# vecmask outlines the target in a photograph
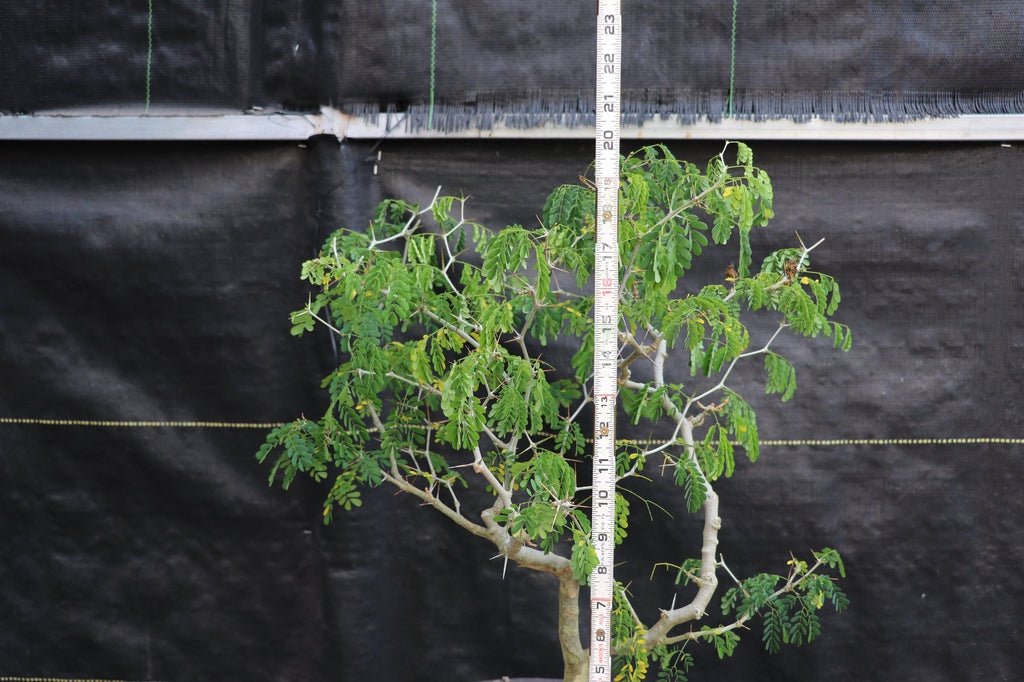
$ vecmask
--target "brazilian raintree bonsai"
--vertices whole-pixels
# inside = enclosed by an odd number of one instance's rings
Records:
[[[338,338],[342,362],[322,381],[331,401],[320,419],[301,418],[271,430],[257,457],[272,464],[270,478],[287,488],[300,473],[326,483],[325,523],[337,510],[360,507],[363,487],[390,486],[437,510],[460,528],[494,545],[507,562],[552,575],[558,582],[558,630],[566,681],[586,680],[588,655],[580,634],[580,590],[598,561],[589,536],[588,438],[579,424],[588,414],[593,347],[592,296],[586,291],[594,266],[596,193],[585,177],[578,184],[558,187],[548,196],[537,226],[510,225],[494,232],[467,219],[467,200],[437,193],[426,207],[389,199],[379,205],[366,231],[340,230],[328,238],[319,256],[302,264],[301,277],[316,288],[307,305],[290,316],[297,336],[322,325]],[[666,561],[682,590],[693,590],[690,602],[640,614],[623,585],[616,585],[613,626],[616,680],[641,680],[656,672],[659,680],[683,680],[694,659],[686,647],[708,642],[722,658],[732,653],[742,633],[759,621],[757,636],[768,651],[813,641],[820,633],[819,610],[827,604],[841,611],[848,603],[836,580],[845,572],[839,553],[828,547],[790,560],[780,573],[738,578],[717,551],[722,523],[715,480],[733,475],[739,452],[752,462],[759,458],[759,436],[754,410],[728,383],[740,363],[764,363],[767,392],[788,401],[796,388],[794,367],[772,348],[781,334],[830,337],[836,348],[849,349],[850,330],[830,319],[841,299],[835,279],[811,268],[811,247],[802,243],[768,254],[755,270],[749,234],[772,219],[772,185],[743,143],[730,143],[703,168],[677,159],[663,146],[647,147],[621,160],[620,231],[620,317],[618,376],[622,421],[660,426],[661,439],[617,446],[616,542],[626,537],[631,522],[630,485],[644,478],[667,479],[661,486],[704,517],[701,537],[665,539]],[[697,287],[683,277],[710,243],[739,245],[725,276]],[[569,368],[546,364],[539,349],[556,339],[576,349]],[[692,380],[684,385],[665,380],[669,361],[689,365]],[[770,315],[773,331],[755,340],[743,320]],[[715,604],[720,615],[712,619],[712,602],[722,581],[728,584]]]

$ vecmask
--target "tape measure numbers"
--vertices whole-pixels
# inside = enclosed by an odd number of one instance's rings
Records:
[[[591,523],[592,539],[599,561],[591,575],[590,682],[609,682],[611,678],[611,616],[614,588],[613,572],[616,468],[615,463],[615,426],[617,383],[619,274],[618,249],[618,205],[620,162],[621,16],[621,0],[599,0],[597,22],[596,116],[595,175],[597,197],[594,302],[594,375],[593,394],[595,410]]]

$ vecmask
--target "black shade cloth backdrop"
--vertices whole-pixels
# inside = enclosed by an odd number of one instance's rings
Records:
[[[408,124],[448,129],[503,121],[514,126],[588,122],[593,112],[595,3],[487,0],[437,0],[435,22],[431,3],[288,0],[274,3],[155,1],[151,3],[7,2],[0,14],[0,112],[28,112],[102,106],[141,112],[145,106],[242,109],[255,105],[307,109],[330,103],[354,113],[408,112]],[[690,120],[697,116],[794,117],[885,120],[966,113],[1024,113],[1024,16],[1013,0],[913,2],[806,0],[735,3],[724,0],[678,3],[649,0],[624,2],[623,105],[627,122],[662,116]]]
[[[855,328],[855,348],[845,356],[824,343],[780,345],[796,362],[800,389],[789,405],[760,394],[755,372],[736,379],[758,410],[763,439],[869,439],[865,445],[765,446],[761,461],[720,484],[724,522],[721,551],[740,574],[782,569],[789,553],[830,544],[844,552],[849,570],[850,612],[828,620],[821,641],[772,657],[762,652],[757,631],[745,633],[736,658],[720,664],[706,648],[699,651],[699,679],[912,680],[1013,679],[1016,670],[1024,552],[1019,482],[1024,472],[1021,444],[943,444],[947,437],[1021,437],[1021,318],[1024,155],[1017,146],[755,144],[756,159],[775,179],[778,219],[756,236],[755,251],[824,237],[815,262],[837,276],[845,289],[841,319]],[[0,676],[181,680],[477,680],[509,675],[558,675],[554,581],[511,567],[505,580],[493,549],[412,501],[381,489],[325,530],[319,521],[323,489],[299,482],[297,494],[268,489],[253,456],[262,428],[69,426],[0,422],[0,613]],[[384,143],[379,161],[373,146],[320,139],[308,145],[1,145],[0,154],[0,414],[2,418],[221,422],[232,425],[285,420],[323,408],[318,382],[334,360],[327,334],[296,340],[288,336],[287,313],[305,301],[297,267],[337,225],[363,225],[377,200],[387,194],[427,200],[437,185],[471,196],[470,215],[491,225],[533,221],[550,186],[574,180],[592,157],[586,143]],[[645,615],[672,599],[668,575],[646,587],[650,563],[695,554],[700,529],[671,492],[660,499],[676,517],[637,518],[618,557]],[[703,160],[718,150],[707,143],[674,146],[680,157]],[[716,280],[734,253],[713,252],[703,275]],[[556,343],[544,352],[556,364],[572,350]],[[925,438],[931,445],[887,444],[885,438]]]

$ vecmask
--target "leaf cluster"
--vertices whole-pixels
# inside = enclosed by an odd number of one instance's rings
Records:
[[[762,641],[767,651],[777,653],[783,644],[800,645],[811,642],[821,634],[821,625],[818,613],[828,602],[838,612],[844,611],[850,602],[837,583],[837,577],[820,572],[824,568],[835,569],[839,577],[845,577],[845,568],[838,552],[830,548],[812,552],[817,562],[810,568],[807,562],[794,558],[789,561],[790,570],[787,576],[763,573],[744,580],[738,585],[726,591],[721,600],[721,608],[724,615],[735,614],[742,622],[759,616],[762,621]]]
[[[291,334],[301,336],[320,326],[331,332],[343,359],[322,381],[329,403],[322,417],[298,419],[270,431],[256,458],[270,465],[269,481],[288,488],[299,474],[327,484],[323,520],[330,523],[334,510],[359,508],[363,489],[390,483],[457,519],[470,520],[461,497],[468,486],[492,496],[487,517],[517,542],[566,557],[576,580],[585,585],[597,562],[588,515],[589,487],[577,484],[577,469],[589,451],[580,421],[586,416],[594,357],[593,296],[584,292],[593,275],[597,244],[594,184],[586,179],[552,190],[535,226],[509,225],[495,232],[466,216],[467,199],[437,194],[426,207],[397,199],[381,202],[365,230],[340,229],[328,238],[317,256],[302,264],[300,276],[313,289],[305,306],[291,313]],[[674,423],[674,435],[656,448],[623,447],[615,456],[621,485],[642,474],[651,455],[663,455],[689,511],[699,512],[717,480],[734,476],[740,455],[754,463],[760,454],[757,416],[749,403],[726,384],[735,364],[764,354],[765,391],[790,401],[796,389],[796,368],[770,346],[775,337],[754,344],[746,323],[751,314],[775,316],[783,328],[805,337],[829,336],[838,349],[850,349],[850,329],[832,319],[842,299],[836,279],[811,269],[808,247],[777,250],[755,267],[750,234],[774,217],[772,183],[744,143],[731,143],[703,167],[678,159],[660,144],[622,158],[618,234],[620,332],[623,339],[618,358],[621,406],[632,425]],[[771,621],[765,643],[810,641],[817,636],[816,614],[804,607],[824,599],[846,606],[834,583],[805,568],[797,578],[755,576],[727,593],[722,609]],[[693,659],[679,647],[644,648],[643,633],[623,592],[614,612],[616,650],[628,652],[620,662],[616,679],[639,680],[656,668],[659,680],[684,680]],[[713,245],[733,249],[735,264],[721,281],[694,288],[683,280],[698,257]],[[667,383],[658,373],[643,383],[632,378],[637,365],[663,363],[669,352],[681,354],[694,385]],[[615,499],[615,543],[623,543],[630,529],[631,504],[621,493]],[[575,349],[568,367],[552,367],[545,359],[544,348],[555,339]],[[734,632],[710,629],[698,635],[729,656],[738,640]],[[699,563],[679,566],[678,582],[700,572]],[[840,561],[828,551],[815,559],[825,566]],[[778,580],[791,588],[776,596]]]
[[[646,631],[642,624],[638,622],[629,602],[629,596],[626,588],[621,582],[615,582],[613,590],[613,606],[611,614],[612,636],[617,648],[617,654],[613,660],[613,682],[639,682],[646,679],[650,668],[652,653],[648,648],[644,638]]]

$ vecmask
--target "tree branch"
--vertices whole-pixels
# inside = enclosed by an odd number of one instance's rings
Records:
[[[771,337],[762,348],[744,353],[734,357],[716,385],[696,396],[689,398],[682,413],[685,417],[691,406],[700,400],[725,387],[725,383],[738,361],[743,358],[752,356],[767,352],[770,346],[778,336],[781,331],[789,326],[786,322],[782,322]]]
[[[423,307],[418,309],[439,324],[460,336],[465,341],[475,348],[479,348],[479,342],[463,330],[453,324],[442,318],[432,311]],[[478,331],[480,330],[479,325],[474,324],[461,318],[457,318],[459,322]]]
[[[412,379],[400,375],[392,371],[386,373],[387,378],[388,377],[415,387],[428,392],[437,396],[441,396],[441,391],[432,386],[424,384]],[[361,373],[374,374],[366,370],[357,370]]]
[[[438,186],[433,197],[428,205],[424,208],[418,211],[412,212],[412,214],[401,231],[391,236],[379,240],[371,233],[372,240],[369,246],[370,249],[377,249],[380,245],[411,235],[416,229],[415,224],[420,216],[432,211],[433,207],[439,196],[441,191],[441,186]]]
[[[559,604],[558,631],[564,666],[564,679],[573,682],[585,682],[587,678],[589,659],[589,651],[583,647],[580,636],[579,617],[580,613],[579,602],[579,594],[580,584],[570,576],[559,578]]]
[[[525,545],[521,539],[511,537],[506,528],[500,525],[494,520],[494,516],[499,510],[500,499],[495,505],[483,511],[481,515],[488,532],[487,536],[495,545],[504,556],[521,566],[542,572],[546,572],[560,578],[572,578],[572,569],[569,559],[553,552],[547,553]]]
[[[704,515],[703,542],[701,552],[701,572],[697,581],[698,593],[688,605],[661,612],[660,620],[647,630],[644,641],[649,649],[662,642],[671,630],[679,625],[701,618],[705,613],[718,584],[716,573],[716,553],[721,519],[719,515],[719,499],[697,462],[693,434],[693,425],[667,396],[662,395],[662,405],[666,413],[676,421],[676,429],[671,440],[658,449],[663,449],[673,442],[681,431],[686,454],[696,465],[706,487],[705,501],[703,507]],[[667,341],[660,337],[653,360],[654,388],[628,380],[621,383],[628,387],[652,391],[664,386],[664,368],[667,355]],[[692,398],[687,407],[693,403]]]
[[[760,610],[741,616],[731,623],[708,630],[698,631],[691,631],[662,639],[660,643],[668,645],[718,634],[744,627],[746,622],[761,612]],[[769,604],[779,597],[794,590],[822,566],[822,561],[818,560],[815,564],[797,579],[795,573],[791,573],[784,585],[767,598],[765,605]],[[736,579],[729,570],[730,575]]]
[[[462,528],[479,537],[492,540],[492,533],[485,527],[470,521],[465,517],[458,513],[438,498],[429,492],[411,484],[404,478],[400,476],[396,477],[393,473],[383,472],[384,479],[402,491],[418,498],[439,511]]]
[[[473,451],[474,457],[473,468],[475,472],[481,474],[487,482],[491,485],[502,504],[502,507],[508,507],[512,505],[511,492],[506,489],[497,479],[483,460],[479,446],[474,446]]]
[[[707,490],[703,507],[704,515],[703,539],[701,551],[701,571],[697,582],[698,588],[697,594],[691,602],[685,606],[661,612],[661,617],[645,634],[645,644],[650,649],[660,644],[672,629],[682,624],[703,617],[716,590],[718,582],[716,574],[716,554],[718,542],[718,534],[722,524],[719,514],[719,498],[705,477],[705,483]],[[692,427],[685,417],[682,421],[682,436],[686,444],[688,456],[696,463]]]
[[[648,230],[648,234],[662,225],[677,217],[684,211],[695,206],[698,206],[700,201],[715,190],[721,188],[725,183],[725,178],[732,178],[727,174],[718,181],[699,194],[686,201],[678,207],[671,210]],[[723,159],[723,164],[728,172],[729,167],[725,165]]]

